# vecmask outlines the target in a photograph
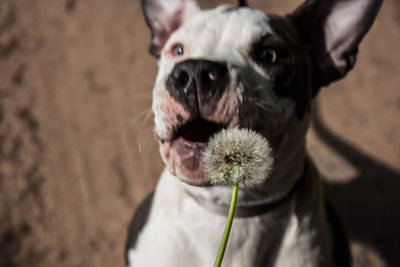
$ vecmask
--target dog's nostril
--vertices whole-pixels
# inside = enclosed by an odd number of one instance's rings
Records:
[[[187,72],[185,71],[176,71],[172,73],[172,77],[174,82],[175,87],[178,89],[184,89],[187,85],[188,83],[190,78]]]

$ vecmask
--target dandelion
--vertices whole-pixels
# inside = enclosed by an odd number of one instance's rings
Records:
[[[229,185],[233,186],[231,201],[228,217],[214,267],[220,267],[222,262],[233,220],[235,209],[238,190],[238,187],[253,187],[263,182],[269,175],[272,169],[273,160],[271,156],[271,149],[267,140],[259,134],[251,130],[234,128],[229,130],[223,130],[217,134],[210,140],[207,148],[204,152],[204,160],[206,170],[212,183],[216,185]]]
[[[205,168],[213,184],[218,185],[232,185],[237,184],[241,187],[253,187],[263,182],[269,174],[272,169],[273,160],[271,156],[271,149],[267,140],[259,134],[251,130],[234,128],[229,130],[223,130],[217,134],[210,140],[207,148],[204,153]]]

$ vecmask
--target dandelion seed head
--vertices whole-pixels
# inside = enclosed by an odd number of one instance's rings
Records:
[[[253,187],[263,182],[269,175],[272,169],[273,159],[271,155],[271,149],[267,140],[259,134],[251,130],[245,129],[234,128],[227,130],[223,130],[213,136],[210,140],[207,147],[203,153],[203,157],[205,168],[212,183],[216,185],[232,185],[237,183],[242,187]]]

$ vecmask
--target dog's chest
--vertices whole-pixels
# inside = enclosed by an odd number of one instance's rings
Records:
[[[131,266],[185,266],[200,267],[213,265],[218,249],[219,244],[226,221],[226,217],[215,214],[203,208],[183,191],[174,178],[163,175],[160,181],[154,198],[152,210],[147,223],[139,236],[134,250],[129,251]],[[233,267],[252,266],[268,266],[268,260],[278,252],[273,249],[279,247],[280,239],[285,228],[287,220],[269,214],[263,216],[247,218],[238,218],[234,220],[231,234],[224,259],[224,265]],[[288,210],[282,212],[287,214]]]

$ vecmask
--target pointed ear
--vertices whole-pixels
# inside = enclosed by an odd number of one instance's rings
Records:
[[[172,33],[176,30],[188,19],[200,10],[196,1],[192,0],[141,0],[142,8],[146,22],[151,31],[151,43],[149,49],[150,54],[158,58],[163,47]]]
[[[314,87],[316,91],[322,86],[324,86],[345,76],[347,72],[351,70],[355,63],[359,44],[370,28],[379,10],[383,0],[307,0],[295,10],[293,14],[289,15],[293,20],[295,24],[299,29],[302,35],[311,49],[315,66]]]

